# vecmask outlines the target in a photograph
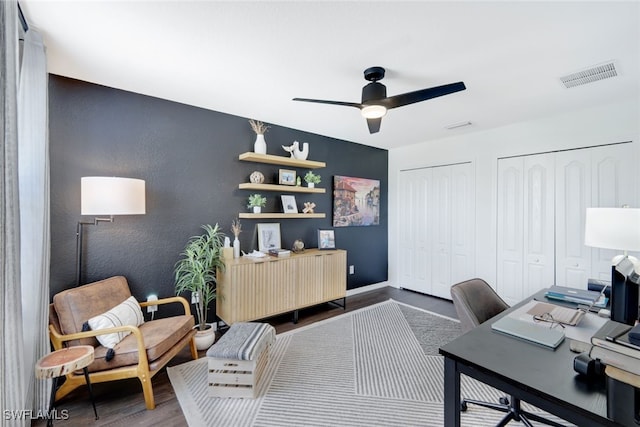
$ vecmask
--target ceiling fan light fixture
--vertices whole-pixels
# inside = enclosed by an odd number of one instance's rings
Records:
[[[365,105],[361,110],[362,116],[368,119],[376,119],[381,118],[386,115],[387,108],[381,105]]]

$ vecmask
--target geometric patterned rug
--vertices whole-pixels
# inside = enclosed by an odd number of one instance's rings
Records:
[[[207,361],[205,357],[166,369],[188,424],[193,427],[208,426],[273,426],[439,426],[443,424],[443,357],[438,355],[438,347],[461,335],[458,321],[391,300],[278,335],[269,355],[269,360],[257,399],[210,398],[207,394]],[[483,427],[495,425],[503,414],[471,405],[462,415],[462,425]],[[462,375],[461,386],[463,397],[497,401],[503,393]],[[535,408],[523,403],[527,410],[543,413]],[[545,414],[548,418],[563,421]]]

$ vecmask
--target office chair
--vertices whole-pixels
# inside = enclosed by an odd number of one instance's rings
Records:
[[[488,283],[481,279],[476,278],[453,285],[450,290],[453,302],[461,324],[462,331],[466,333],[486,321],[505,310],[509,307],[492,288]],[[507,413],[496,426],[505,426],[510,420],[520,421],[527,426],[532,427],[530,420],[557,427],[566,427],[563,425],[546,419],[521,409],[520,400],[513,396],[509,397],[504,396],[499,399],[500,404],[464,398],[461,402],[461,411],[466,411],[469,403]]]

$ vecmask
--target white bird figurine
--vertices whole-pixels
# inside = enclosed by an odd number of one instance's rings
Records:
[[[295,150],[298,150],[298,143],[297,141],[293,141],[295,142],[290,146],[286,146],[282,145],[282,148],[286,151],[290,153],[291,158],[296,158],[294,154],[295,152]]]
[[[309,152],[309,144],[306,142],[303,143],[303,149],[301,150],[299,149],[299,145],[298,141],[294,141],[293,147],[294,145],[292,156],[300,160],[306,160],[308,156]]]

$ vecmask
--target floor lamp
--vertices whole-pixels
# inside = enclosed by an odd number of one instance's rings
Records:
[[[640,264],[637,258],[627,255],[627,251],[640,251],[640,209],[624,208],[587,208],[585,227],[585,245],[598,248],[621,250],[623,254],[615,256],[612,260],[611,299],[611,320],[632,325],[638,318],[639,293],[638,276],[640,272]]]
[[[76,287],[81,284],[82,257],[83,253],[83,225],[96,225],[100,222],[113,222],[113,215],[134,215],[146,213],[145,190],[145,180],[115,177],[81,177],[81,215],[108,215],[108,217],[96,217],[91,221],[78,221],[76,234],[77,242],[76,248],[77,252],[76,265]]]

